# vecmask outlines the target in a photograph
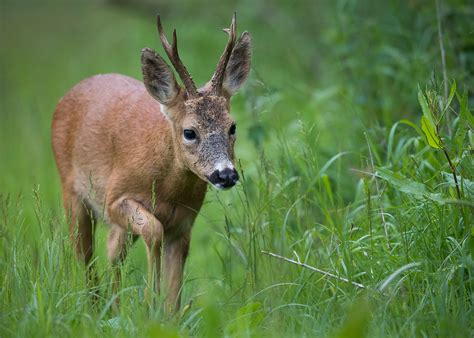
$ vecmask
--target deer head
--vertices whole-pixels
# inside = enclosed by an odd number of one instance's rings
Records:
[[[159,14],[157,18],[158,32],[164,49],[181,80],[184,86],[179,85],[172,71],[163,58],[150,48],[143,49],[141,58],[144,83],[149,94],[161,103],[161,109],[170,123],[173,134],[173,143],[177,158],[183,166],[191,171],[203,180],[208,182],[217,188],[224,189],[234,186],[238,180],[238,175],[234,165],[234,145],[236,137],[236,124],[230,113],[229,99],[242,85],[246,80],[250,71],[251,47],[251,38],[249,32],[244,32],[237,40],[236,35],[236,17],[234,13],[230,29],[224,29],[229,35],[227,44],[210,81],[205,85],[198,89],[189,73],[179,57],[177,43],[176,30],[173,31],[173,40],[171,46],[165,37]]]

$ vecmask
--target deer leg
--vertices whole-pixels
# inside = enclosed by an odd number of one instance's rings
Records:
[[[94,248],[94,225],[91,212],[87,208],[81,198],[73,193],[65,192],[63,196],[66,214],[69,224],[70,236],[71,240],[74,245],[74,250],[79,260],[83,261],[86,267],[87,281],[89,285],[93,286],[97,284],[97,276],[94,268],[94,264],[91,260],[93,256]]]
[[[165,238],[164,245],[164,271],[166,291],[166,299],[165,304],[167,312],[174,312],[180,309],[180,304],[183,274],[185,262],[189,251],[190,235],[188,232],[185,236],[169,240]]]
[[[149,285],[155,285],[157,293],[159,286],[159,281],[161,246],[163,235],[163,226],[157,219],[138,202],[132,199],[126,198],[121,198],[111,204],[108,208],[108,216],[110,221],[120,226],[125,232],[129,227],[134,234],[142,236],[146,245],[148,261],[148,281]],[[146,300],[151,301],[151,295],[146,289]]]
[[[113,271],[112,290],[113,294],[117,294],[118,289],[120,285],[121,275],[120,267],[122,263],[125,259],[127,255],[130,244],[131,246],[138,238],[137,234],[130,236],[127,230],[117,225],[113,225],[109,233],[107,243],[107,252],[108,258],[111,263]],[[118,306],[119,300],[118,296],[116,299],[116,303]]]
[[[160,291],[161,259],[161,241],[151,245],[146,245],[147,256],[148,260],[148,285],[154,285],[155,291],[158,295]],[[145,298],[150,304],[151,300],[152,293],[148,286],[145,290]]]

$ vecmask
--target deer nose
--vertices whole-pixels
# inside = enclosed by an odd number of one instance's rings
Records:
[[[215,170],[209,177],[209,181],[213,184],[220,188],[228,188],[232,187],[236,184],[239,179],[238,172],[234,169],[226,168],[222,170]]]

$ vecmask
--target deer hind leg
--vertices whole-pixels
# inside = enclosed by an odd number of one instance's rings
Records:
[[[74,193],[65,192],[64,197],[64,204],[69,225],[69,231],[71,240],[74,246],[74,250],[79,260],[83,261],[86,267],[86,272],[87,282],[89,286],[93,287],[97,285],[97,275],[95,269],[94,263],[92,260],[94,252],[94,229],[95,225],[92,217],[92,213],[83,200]]]
[[[116,294],[120,286],[121,276],[121,272],[120,268],[127,255],[129,247],[138,239],[138,236],[133,234],[131,236],[127,230],[120,226],[116,225],[112,225],[112,227],[109,233],[107,243],[107,252],[108,258],[111,263],[113,270],[112,292]],[[117,306],[120,300],[117,296],[116,301]]]
[[[125,231],[130,228],[133,234],[142,236],[146,245],[148,261],[148,285],[155,285],[157,293],[159,289],[159,281],[161,250],[161,244],[163,237],[163,226],[157,219],[138,202],[129,198],[120,198],[108,206],[107,210],[110,221],[120,226]],[[151,292],[146,292],[146,300],[151,303]]]

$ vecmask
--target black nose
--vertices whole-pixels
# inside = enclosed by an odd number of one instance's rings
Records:
[[[209,181],[213,184],[223,188],[228,188],[232,187],[236,184],[239,179],[238,173],[235,169],[231,169],[227,168],[221,171],[217,170],[212,173],[209,177]]]

